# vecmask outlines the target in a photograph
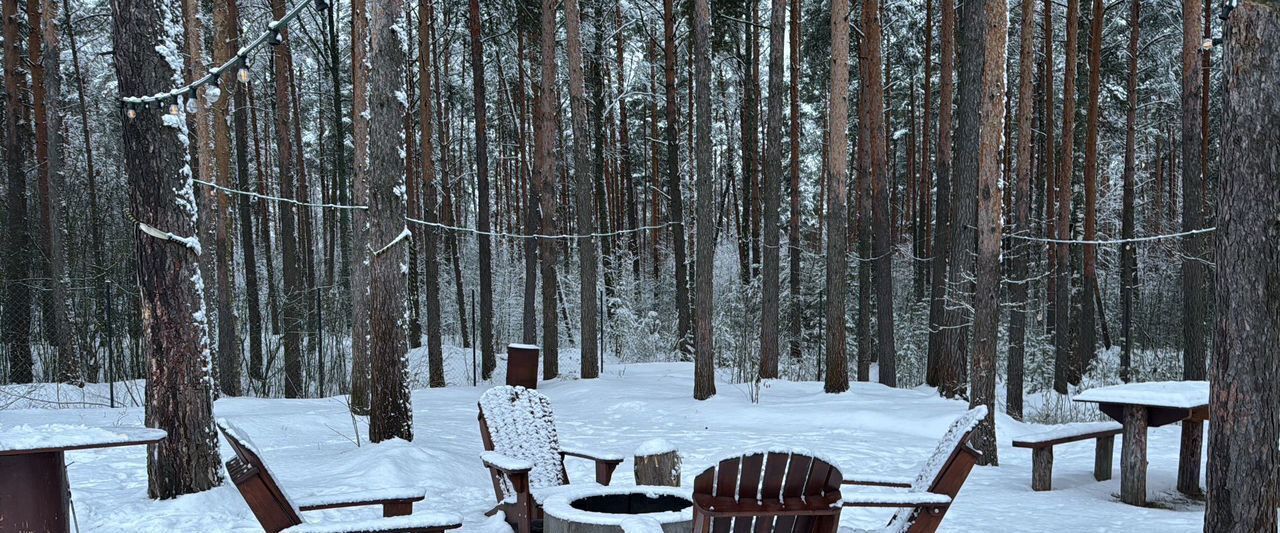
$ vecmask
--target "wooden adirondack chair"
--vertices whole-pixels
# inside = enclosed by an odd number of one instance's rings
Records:
[[[693,495],[693,529],[694,533],[746,532],[833,533],[837,531],[841,508],[841,472],[828,461],[801,452],[781,451],[760,451],[725,459],[695,477]]]
[[[565,456],[571,456],[595,461],[595,482],[600,485],[608,485],[614,471],[623,460],[623,456],[568,449],[560,445],[549,398],[537,391],[518,386],[498,386],[488,390],[480,397],[478,418],[484,449],[481,459],[490,472],[498,504],[489,514],[504,511],[506,520],[519,533],[528,533],[541,530],[542,514],[541,501],[568,485],[569,479],[564,464]]]
[[[876,531],[884,533],[927,533],[936,531],[976,462],[982,454],[968,445],[968,441],[972,432],[987,413],[986,406],[980,406],[967,412],[954,422],[936,447],[934,454],[927,459],[919,474],[913,479],[895,479],[876,476],[845,478],[843,484],[902,489],[908,490],[879,490],[872,492],[845,492],[842,504],[847,507],[890,507],[899,508],[886,527]]]
[[[318,532],[336,533],[395,532],[436,533],[461,526],[461,518],[454,513],[422,513],[411,515],[414,502],[425,499],[421,489],[394,489],[328,496],[295,502],[287,496],[261,458],[257,448],[244,432],[226,420],[218,419],[217,425],[237,456],[226,463],[230,476],[265,532],[309,533]],[[309,524],[303,520],[300,512],[382,504],[384,518],[335,523]]]

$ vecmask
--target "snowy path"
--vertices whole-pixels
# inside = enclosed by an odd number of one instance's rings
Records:
[[[845,472],[912,477],[949,423],[966,409],[965,403],[938,399],[931,390],[893,390],[874,384],[854,383],[851,393],[823,395],[820,383],[769,382],[762,391],[760,404],[751,404],[747,386],[718,382],[719,395],[703,403],[691,401],[692,365],[685,363],[613,364],[599,381],[557,380],[540,386],[555,404],[561,442],[627,454],[646,440],[662,436],[681,450],[685,482],[718,457],[749,448],[787,446],[808,448],[835,459]],[[453,510],[466,517],[468,530],[493,529],[482,513],[492,505],[492,487],[478,457],[480,446],[475,404],[482,388],[450,387],[413,392],[416,439],[369,446],[360,427],[362,447],[356,448],[352,421],[341,398],[302,400],[221,399],[216,403],[216,416],[229,418],[250,433],[289,494],[300,497],[383,487],[421,486],[429,496],[418,510]],[[1179,433],[1176,425],[1151,430],[1149,493],[1158,508],[1137,508],[1118,503],[1119,457],[1112,481],[1092,481],[1093,445],[1087,442],[1055,448],[1054,491],[1038,493],[1029,490],[1031,453],[1009,446],[1014,437],[1047,429],[1043,426],[1018,423],[1002,416],[998,419],[1001,467],[975,469],[944,522],[943,531],[1059,532],[1146,531],[1165,533],[1201,531],[1204,505],[1180,499],[1174,491]],[[69,473],[80,532],[261,531],[233,486],[157,503],[146,498],[145,452],[141,447],[68,453]],[[142,409],[0,410],[0,426],[45,423],[103,425],[142,424]],[[858,527],[880,526],[892,512],[888,510],[845,510],[841,524]],[[308,513],[313,519],[375,517],[379,508]],[[570,479],[591,479],[591,464],[570,458]],[[615,475],[615,485],[632,483],[630,459]],[[223,443],[223,459],[232,454]]]

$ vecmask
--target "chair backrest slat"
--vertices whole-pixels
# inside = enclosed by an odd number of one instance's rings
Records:
[[[538,391],[516,386],[498,386],[490,389],[482,395],[479,402],[482,436],[486,436],[484,444],[486,451],[494,451],[513,458],[527,461],[535,465],[529,476],[530,486],[535,487],[557,486],[567,483],[550,400]],[[502,485],[504,494],[499,494],[500,499],[508,497],[510,488]]]
[[[272,533],[303,522],[300,512],[291,502],[259,455],[258,450],[246,433],[226,420],[219,419],[217,425],[236,455],[236,459],[227,462],[228,470],[249,507],[266,531]]]
[[[841,474],[831,463],[802,452],[764,451],[724,459],[697,476],[694,481],[695,531],[746,533],[792,532],[801,533],[834,533],[838,521]]]
[[[956,496],[980,454],[968,446],[968,441],[973,431],[989,411],[985,406],[979,406],[970,410],[955,420],[944,435],[912,484],[911,491],[924,491],[947,495],[953,498]],[[928,527],[922,527],[924,520],[933,523],[942,521],[940,516],[928,517],[918,517],[918,508],[903,508],[895,513],[886,529],[886,533],[903,533],[917,529],[929,531]]]

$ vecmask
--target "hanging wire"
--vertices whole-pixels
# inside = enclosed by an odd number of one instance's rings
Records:
[[[1051,239],[1025,236],[1021,235],[1008,235],[1008,237],[1021,240],[1036,242],[1054,243],[1063,244],[1081,244],[1104,245],[1143,242],[1177,238],[1194,235],[1208,233],[1215,231],[1217,227],[1209,227],[1200,229],[1177,233],[1113,240],[1073,240]]]

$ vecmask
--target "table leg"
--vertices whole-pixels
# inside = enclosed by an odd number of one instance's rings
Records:
[[[1185,495],[1195,498],[1203,497],[1203,492],[1200,486],[1201,456],[1204,435],[1203,430],[1203,422],[1189,418],[1181,421],[1181,436],[1177,485],[1178,491]]]
[[[1125,405],[1123,409],[1123,430],[1121,468],[1122,472],[1121,487],[1121,498],[1122,502],[1143,507],[1146,503],[1147,443],[1148,415],[1146,407],[1134,405]]]
[[[66,479],[64,456],[62,451],[0,456],[0,513],[4,518],[0,523],[0,533],[11,533],[35,531],[57,533],[69,531],[69,494]]]

